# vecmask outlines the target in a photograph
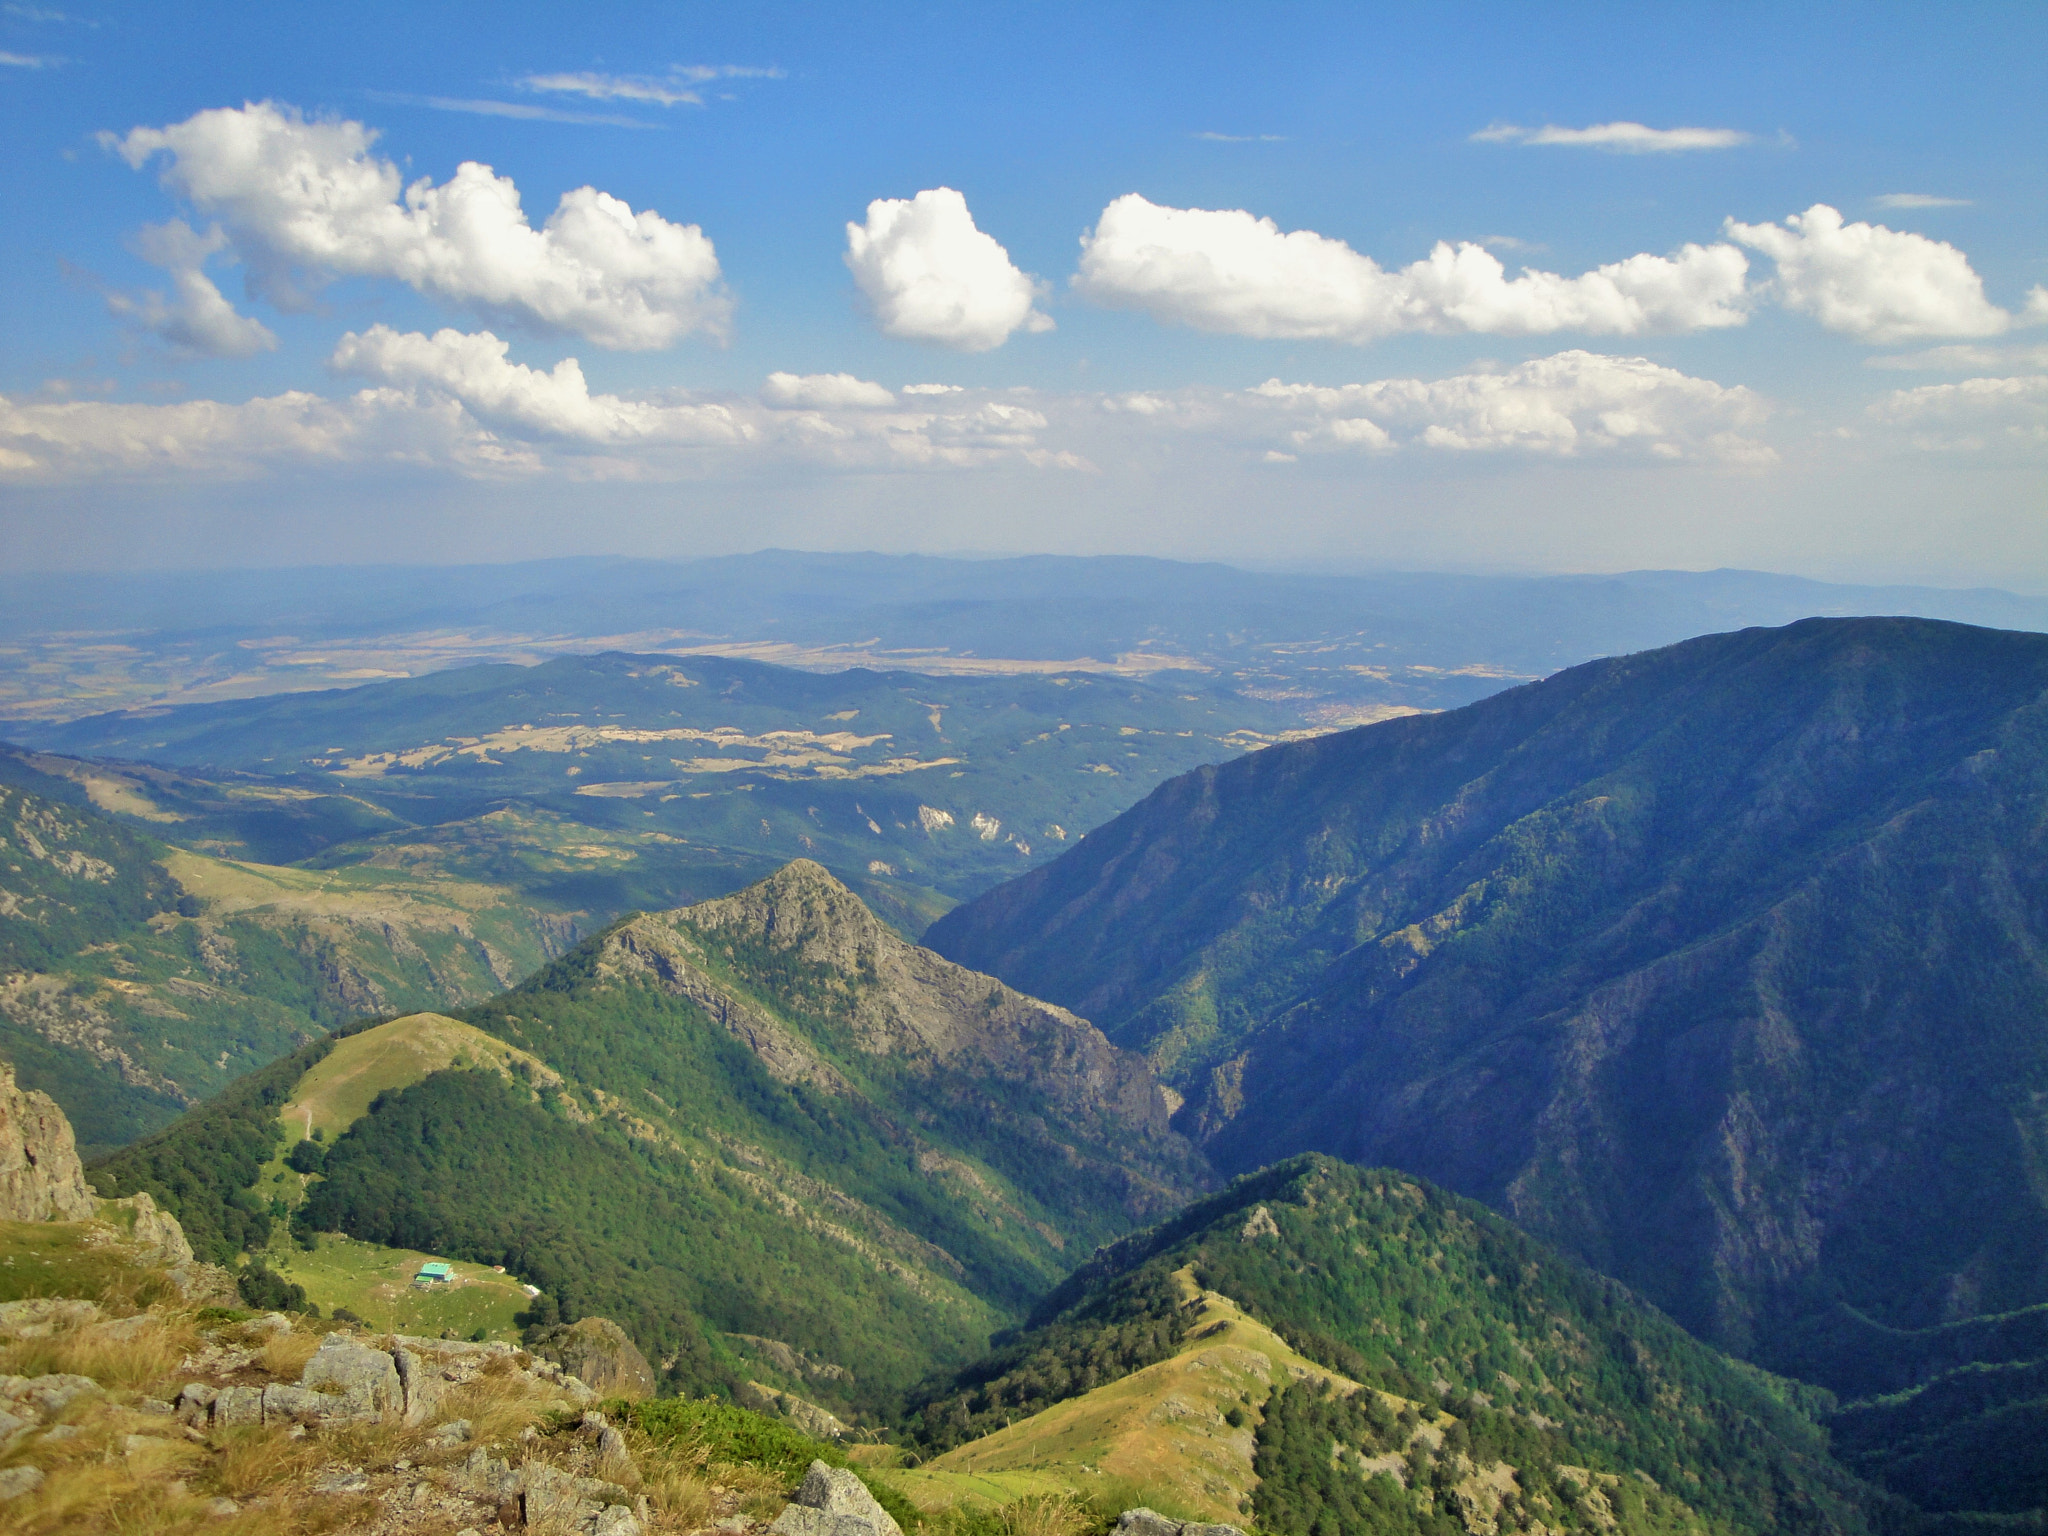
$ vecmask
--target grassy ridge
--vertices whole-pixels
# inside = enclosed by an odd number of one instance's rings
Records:
[[[1000,1410],[997,1392],[1036,1407],[1053,1362],[1085,1358],[1087,1334],[1125,1327],[1176,1268],[1238,1303],[1332,1372],[1414,1404],[1449,1437],[1405,1482],[1434,1490],[1426,1510],[1412,1500],[1391,1515],[1374,1499],[1369,1468],[1332,1485],[1328,1469],[1384,1453],[1397,1438],[1367,1401],[1340,1412],[1311,1394],[1283,1409],[1271,1435],[1275,1490],[1258,1514],[1276,1530],[1319,1532],[1325,1506],[1338,1528],[1428,1530],[1457,1512],[1458,1462],[1510,1461],[1527,1475],[1522,1487],[1563,1507],[1568,1467],[1614,1483],[1617,1508],[1649,1478],[1676,1503],[1637,1500],[1631,1529],[1676,1526],[1750,1532],[1855,1532],[1869,1529],[1871,1507],[1890,1507],[1833,1459],[1817,1416],[1831,1404],[1827,1396],[1719,1356],[1612,1282],[1545,1248],[1481,1206],[1401,1175],[1307,1156],[1248,1177],[1159,1227],[1111,1245],[1050,1297],[1037,1327],[995,1360],[927,1393],[912,1426],[934,1444],[963,1412]],[[1359,1454],[1333,1464],[1333,1444]],[[1396,1446],[1412,1443],[1412,1421]]]

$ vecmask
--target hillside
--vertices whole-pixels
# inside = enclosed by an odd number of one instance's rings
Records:
[[[1848,620],[1721,636],[1580,668],[1453,713],[1282,747],[1174,781],[1064,858],[951,915],[929,934],[935,948],[1087,1012],[1191,1094],[1179,1120],[1226,1169],[1308,1148],[1407,1168],[1475,1196],[1655,1300],[1705,1339],[1854,1396],[1915,1388],[1939,1372],[2044,1358],[2048,1347],[1975,1355],[1973,1343],[2005,1335],[1992,1319],[2048,1301],[2048,1192],[2037,1172],[2048,1125],[2048,921],[2040,806],[2048,802],[2048,639],[1908,620]],[[1979,1403],[1979,1465],[1999,1463],[2013,1413],[2040,1415],[2043,1394],[2007,1371],[1922,1400]],[[1857,1420],[1874,1469],[1906,1465],[1882,1450],[1909,1417],[1886,1410]],[[1920,1370],[1898,1370],[1912,1337],[1946,1329]],[[2036,1468],[2023,1507],[2048,1506],[2048,1475]]]
[[[1280,1536],[1326,1531],[1485,1532],[1548,1526],[1662,1532],[1843,1532],[1869,1530],[1872,1513],[1891,1507],[1832,1460],[1814,1414],[1826,1397],[1716,1355],[1620,1287],[1537,1243],[1485,1208],[1389,1170],[1362,1170],[1310,1155],[1248,1177],[1157,1228],[1121,1240],[1081,1269],[1041,1308],[1039,1325],[926,1397],[912,1423],[920,1444],[944,1452],[900,1477],[914,1498],[970,1497],[981,1485],[1031,1477],[1076,1488],[1127,1478],[1195,1518],[1243,1520]],[[955,1444],[957,1425],[991,1423],[990,1433]]]
[[[957,912],[932,930],[933,947],[1084,1011],[1192,1093],[1184,1118],[1226,1166],[1248,1167],[1305,1147],[1407,1167],[1481,1198],[1656,1299],[1703,1336],[1771,1360],[1797,1320],[1839,1298],[1885,1326],[1914,1328],[2048,1298],[2048,1203],[2030,1173],[2048,1072],[2048,1038],[2026,1023],[2048,1008],[2048,919],[2030,896],[2048,872],[2035,828],[2048,774],[2048,639],[1915,621],[1856,619],[1739,633],[1585,667],[1455,712],[1283,747],[1176,780],[1061,860]]]
[[[853,1416],[880,1417],[934,1364],[964,1364],[1092,1246],[1175,1208],[1205,1177],[1200,1159],[1168,1126],[1168,1102],[1139,1057],[1113,1048],[1089,1024],[906,944],[818,865],[798,862],[736,896],[621,922],[501,996],[452,1020],[404,1019],[319,1043],[241,1081],[222,1099],[93,1170],[103,1191],[151,1190],[214,1252],[276,1251],[287,1226],[319,1255],[332,1235],[505,1268],[546,1292],[539,1309],[613,1317],[631,1331],[676,1387],[739,1389],[752,1380]]]
[[[0,1048],[26,1081],[62,1103],[87,1149],[106,1149],[157,1128],[237,1077],[352,1017],[481,1001],[560,952],[575,935],[571,920],[490,884],[371,868],[313,871],[214,857],[158,841],[174,820],[134,788],[106,777],[81,786],[18,758],[0,758]],[[128,812],[104,811],[92,797]]]

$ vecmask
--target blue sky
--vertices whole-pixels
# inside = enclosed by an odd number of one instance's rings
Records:
[[[2048,293],[2043,96],[2048,7],[694,6],[64,6],[0,10],[0,111],[6,114],[0,558],[67,566],[511,557],[615,548],[665,554],[784,545],[950,550],[1109,549],[1299,563],[1539,569],[1718,564],[2048,589]],[[390,165],[448,206],[296,203],[285,166],[302,153],[343,182]],[[583,188],[660,225],[630,248],[538,233]],[[451,180],[470,161],[516,186],[523,228],[457,227]]]

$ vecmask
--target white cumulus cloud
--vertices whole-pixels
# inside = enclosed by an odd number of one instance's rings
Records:
[[[110,292],[106,300],[111,311],[152,333],[178,351],[216,357],[243,358],[277,347],[277,337],[260,320],[238,313],[203,269],[207,260],[227,246],[227,236],[216,226],[201,236],[180,219],[143,228],[135,243],[138,254],[167,273],[172,288],[169,296],[153,290],[137,294]]]
[[[1462,374],[1435,380],[1398,378],[1334,387],[1268,382],[1247,394],[1304,421],[1288,429],[1286,446],[1297,452],[1340,450],[1391,451],[1402,448],[1456,451],[1518,451],[1550,456],[1632,451],[1666,459],[1709,458],[1747,462],[1768,461],[1772,450],[1743,434],[1767,416],[1766,404],[1749,390],[1690,376],[1639,357],[1619,357],[1572,350],[1496,372]]]
[[[1987,300],[1982,281],[1962,252],[1948,243],[1866,222],[1847,223],[1833,206],[1818,204],[1777,224],[1746,225],[1730,218],[1725,225],[1730,237],[1771,257],[1777,266],[1776,297],[1785,307],[1814,316],[1823,326],[1867,342],[1887,343],[1932,338],[1997,335],[2012,323],[2012,316]]]
[[[1033,307],[1037,285],[1011,261],[1006,248],[976,227],[963,194],[942,186],[920,192],[912,199],[876,199],[869,204],[865,224],[848,223],[845,261],[883,332],[892,336],[936,342],[966,351],[986,351],[1001,345],[1019,328],[1034,332],[1052,329],[1053,321]]]
[[[885,408],[898,404],[896,396],[884,386],[846,373],[800,375],[779,371],[769,374],[762,392],[764,401],[773,407],[800,409]]]
[[[1686,245],[1671,256],[1640,254],[1574,277],[1527,269],[1511,280],[1497,257],[1477,243],[1438,243],[1426,258],[1392,272],[1340,241],[1307,230],[1282,232],[1273,221],[1241,210],[1180,209],[1155,205],[1135,192],[1114,200],[1083,240],[1076,290],[1099,303],[1144,309],[1160,319],[1212,331],[1262,338],[1329,339],[1360,343],[1401,332],[1539,334],[1568,330],[1616,336],[1740,326],[1747,316],[1746,259],[1733,245]]]
[[[304,304],[303,286],[340,275],[396,279],[431,297],[549,329],[571,332],[607,348],[643,350],[666,347],[694,331],[722,334],[730,309],[712,243],[697,226],[675,224],[587,185],[565,193],[541,229],[528,223],[515,183],[477,162],[464,162],[445,184],[423,177],[406,186],[397,165],[372,153],[375,133],[357,121],[311,121],[294,109],[266,102],[201,112],[180,123],[103,138],[135,169],[164,156],[163,183],[192,206],[218,219],[234,250],[249,265],[251,288],[284,308]]]
[[[1580,128],[1549,126],[1533,129],[1510,124],[1494,124],[1471,135],[1476,142],[1506,142],[1542,146],[1584,147],[1619,153],[1666,153],[1731,148],[1750,142],[1753,136],[1745,131],[1723,128],[1681,127],[1658,130],[1633,121],[1617,121]]]

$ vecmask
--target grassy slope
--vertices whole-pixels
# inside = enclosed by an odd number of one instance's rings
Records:
[[[304,1074],[278,1116],[289,1136],[310,1137],[316,1130],[330,1142],[366,1113],[379,1093],[410,1087],[433,1072],[455,1066],[491,1068],[510,1078],[516,1064],[547,1077],[553,1075],[532,1056],[480,1030],[440,1014],[424,1013],[405,1016],[349,1036]]]
[[[1195,1519],[1241,1524],[1255,1488],[1253,1422],[1276,1383],[1311,1375],[1355,1390],[1356,1384],[1297,1353],[1279,1335],[1218,1292],[1202,1290],[1184,1267],[1174,1277],[1187,1299],[1188,1333],[1176,1355],[982,1437],[895,1477],[914,1497],[934,1505],[958,1502],[998,1503],[1054,1484],[1086,1497],[1099,1487],[1120,1481],[1141,1490],[1150,1504]],[[1233,1427],[1223,1415],[1239,1409],[1246,1423]]]
[[[517,1339],[520,1329],[514,1318],[531,1304],[517,1282],[483,1265],[454,1261],[455,1282],[421,1287],[411,1283],[423,1263],[446,1257],[332,1236],[322,1236],[311,1251],[287,1244],[276,1244],[266,1256],[267,1264],[290,1281],[304,1286],[308,1300],[330,1313],[337,1307],[349,1309],[372,1329],[436,1338],[449,1330],[458,1338],[484,1337]]]

